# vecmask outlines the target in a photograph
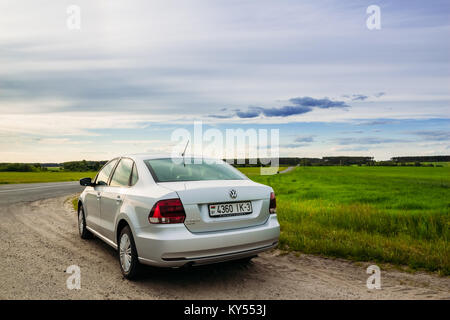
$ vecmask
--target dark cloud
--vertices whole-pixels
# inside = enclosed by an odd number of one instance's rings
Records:
[[[235,109],[235,115],[239,118],[255,118],[261,115],[268,117],[288,117],[288,116],[304,114],[310,112],[315,108],[327,109],[330,108],[342,108],[351,107],[342,101],[333,101],[327,98],[320,99],[316,99],[309,97],[297,97],[297,98],[288,99],[293,105],[284,106],[280,107],[266,108],[262,107],[249,107],[247,111],[242,111],[239,109]],[[212,115],[212,117],[219,118],[221,117],[217,115]]]
[[[253,118],[257,117],[261,114],[261,110],[259,110],[263,108],[253,108],[247,111],[237,111],[236,114],[239,118]]]
[[[387,94],[384,92],[377,92],[379,93],[375,93],[374,96],[378,98]]]
[[[252,107],[245,111],[237,111],[236,116],[240,118],[254,118],[263,115],[267,117],[285,117],[293,115],[303,114],[312,111],[312,107],[294,106],[285,106],[278,108],[274,108]]]
[[[333,101],[327,98],[319,99],[317,99],[309,97],[296,97],[298,98],[293,98],[289,100],[292,103],[296,105],[307,107],[327,108],[334,108],[339,107],[337,108],[349,107],[351,107],[344,102],[345,101]]]
[[[280,108],[260,108],[261,113],[268,117],[285,117],[293,115],[303,114],[312,111],[312,107],[298,106],[284,106]]]
[[[352,101],[363,101],[369,98],[367,95],[358,94],[354,94],[353,96],[352,94]]]
[[[214,115],[209,115],[207,116],[211,118],[224,119],[228,119],[233,117],[235,115],[216,115],[212,114]]]

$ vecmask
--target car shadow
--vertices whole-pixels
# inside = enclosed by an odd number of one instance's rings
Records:
[[[189,287],[193,289],[197,287],[213,286],[219,283],[227,283],[234,279],[239,281],[244,278],[251,278],[252,274],[257,272],[258,267],[254,260],[233,260],[218,263],[196,266],[191,266],[176,268],[168,268],[156,267],[145,265],[141,265],[139,276],[132,282],[136,285],[141,286],[160,286],[167,289],[181,287]],[[116,250],[101,240],[95,237],[92,242],[97,247],[96,250],[101,250],[106,253],[118,264],[118,255]],[[119,268],[117,264],[117,272],[121,276]]]
[[[229,286],[233,284],[243,284],[244,279],[248,279],[256,272],[257,266],[253,261],[234,260],[230,261],[206,265],[175,268],[161,268],[149,266],[142,266],[139,277],[134,282],[139,286],[144,287],[159,288],[170,294],[175,294],[185,292],[188,294],[196,295],[200,292],[211,292],[211,289],[223,288],[226,292]],[[209,299],[213,299],[212,295]]]

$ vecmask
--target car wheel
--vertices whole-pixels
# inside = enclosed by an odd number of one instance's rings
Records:
[[[140,266],[138,259],[137,252],[134,240],[130,228],[127,226],[121,230],[119,238],[119,242],[118,246],[120,267],[123,274],[125,278],[130,279],[134,279],[138,274]]]
[[[86,227],[86,222],[83,205],[81,203],[78,208],[78,228],[80,236],[83,239],[88,239],[92,238],[92,234]]]

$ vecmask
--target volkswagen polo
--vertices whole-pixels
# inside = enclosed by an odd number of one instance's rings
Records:
[[[122,273],[128,280],[135,277],[141,264],[163,267],[179,267],[187,265],[201,265],[237,259],[248,259],[277,245],[280,229],[277,219],[275,194],[272,188],[252,181],[239,171],[224,161],[208,159],[190,159],[141,155],[130,155],[116,158],[106,163],[93,180],[86,178],[80,180],[80,184],[86,187],[79,197],[78,204],[78,227],[81,238],[86,239],[96,236],[117,250]]]

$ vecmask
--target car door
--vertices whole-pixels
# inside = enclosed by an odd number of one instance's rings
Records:
[[[120,212],[120,209],[125,198],[129,187],[130,187],[130,179],[134,162],[128,158],[122,158],[117,165],[111,178],[109,185],[104,187],[101,198],[100,205],[101,233],[110,240],[114,242],[115,224],[116,218]]]
[[[100,200],[104,189],[108,184],[109,179],[112,172],[114,168],[117,163],[118,159],[113,159],[104,166],[98,173],[94,182],[94,186],[89,188],[86,192],[84,203],[86,219],[87,226],[93,229],[98,232],[100,232],[101,221],[100,220]]]

